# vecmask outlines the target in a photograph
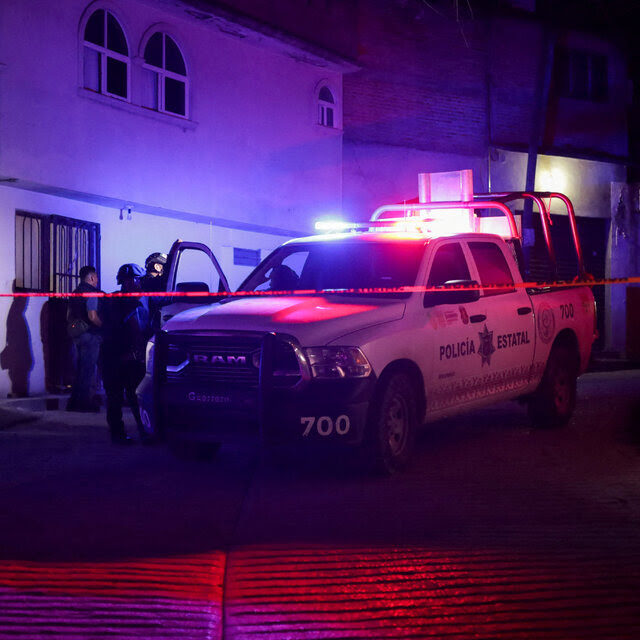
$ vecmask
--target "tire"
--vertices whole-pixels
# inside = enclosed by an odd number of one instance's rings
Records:
[[[376,390],[375,398],[370,409],[368,421],[368,457],[375,471],[389,476],[407,466],[412,452],[415,439],[417,417],[417,399],[412,379],[406,373],[395,373],[382,382]]]
[[[543,377],[538,388],[529,403],[529,412],[534,426],[538,428],[552,428],[562,426],[568,423],[574,411],[576,400],[577,372],[577,355],[575,350],[565,345],[555,345],[551,351]]]

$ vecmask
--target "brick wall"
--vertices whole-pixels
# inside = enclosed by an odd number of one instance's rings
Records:
[[[358,61],[363,70],[344,76],[344,108],[345,138],[346,142],[397,145],[435,152],[486,155],[490,138],[493,145],[526,149],[537,102],[537,76],[544,52],[542,26],[534,17],[526,13],[516,17],[491,17],[487,14],[462,14],[457,22],[453,3],[439,2],[427,4],[416,0],[370,0],[360,4],[358,23]],[[609,99],[602,103],[556,97],[553,84],[544,140],[545,149],[626,155],[627,149],[627,91],[625,62],[615,45],[595,36],[563,32],[561,42],[607,55],[609,76]]]
[[[485,146],[486,126],[486,80],[484,70],[483,25],[479,23],[459,24],[449,18],[440,16],[422,3],[398,3],[373,1],[366,3],[366,11],[361,7],[358,26],[359,64],[363,66],[361,71],[344,76],[344,103],[345,140],[398,145],[425,150],[476,154]]]

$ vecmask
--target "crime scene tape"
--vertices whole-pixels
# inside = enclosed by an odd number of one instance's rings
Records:
[[[39,297],[68,299],[77,297],[88,298],[155,297],[160,298],[173,297],[214,297],[218,298],[282,296],[318,296],[336,294],[355,294],[359,295],[376,294],[417,293],[471,290],[498,290],[521,288],[537,290],[544,289],[559,289],[579,287],[609,286],[619,284],[640,284],[640,275],[622,278],[586,279],[568,281],[528,282],[496,284],[487,285],[473,284],[430,286],[422,285],[394,287],[352,288],[331,288],[317,290],[305,289],[269,291],[247,291],[225,292],[190,291],[128,292],[105,292],[101,291],[81,293],[55,292],[22,292],[0,293],[0,298],[22,298]]]

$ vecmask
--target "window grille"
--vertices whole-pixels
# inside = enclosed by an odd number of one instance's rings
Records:
[[[54,215],[41,215],[17,210],[15,221],[15,231],[16,289],[29,291],[51,293],[65,293],[73,291],[79,284],[79,271],[83,265],[92,265],[99,269],[100,265],[100,224]]]

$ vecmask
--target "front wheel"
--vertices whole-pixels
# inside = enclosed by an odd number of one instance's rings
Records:
[[[403,373],[395,373],[385,380],[376,392],[376,396],[371,407],[368,422],[369,451],[375,469],[385,474],[391,474],[406,466],[414,445],[417,417],[417,406],[416,395],[412,381],[408,375]]]
[[[529,403],[529,410],[534,426],[541,428],[550,428],[565,425],[570,419],[574,410],[576,399],[577,375],[578,368],[576,352],[566,345],[557,345],[552,348],[543,377],[538,388]]]

